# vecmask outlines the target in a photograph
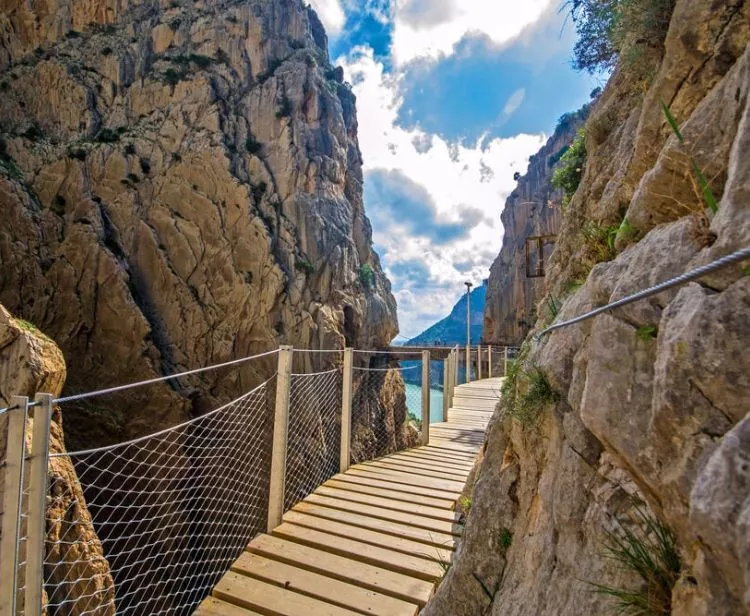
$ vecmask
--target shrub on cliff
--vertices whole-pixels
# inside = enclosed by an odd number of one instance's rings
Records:
[[[591,73],[606,72],[613,69],[620,55],[634,44],[652,46],[661,45],[668,28],[675,0],[566,0],[563,5],[568,11],[576,27],[578,39],[574,47],[573,68]]]
[[[581,129],[572,143],[560,158],[558,167],[554,172],[552,179],[553,186],[564,192],[563,202],[563,206],[566,206],[576,191],[580,183],[586,158],[586,137],[585,130]]]
[[[362,287],[368,290],[374,288],[376,280],[375,279],[375,273],[372,267],[368,264],[363,264],[359,270],[359,279]]]

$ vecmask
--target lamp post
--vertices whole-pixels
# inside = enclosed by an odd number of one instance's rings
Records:
[[[471,367],[471,294],[471,289],[473,285],[470,281],[466,281],[465,284],[467,288],[467,333],[466,356],[466,383],[470,383]]]

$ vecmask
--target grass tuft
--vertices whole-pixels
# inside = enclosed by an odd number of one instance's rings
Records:
[[[665,524],[647,513],[641,505],[635,505],[635,526],[625,525],[618,519],[618,530],[607,532],[603,547],[606,556],[616,561],[623,568],[637,574],[642,580],[641,587],[636,589],[622,588],[593,583],[594,591],[612,598],[615,605],[616,613],[625,616],[667,616],[671,614],[671,604],[672,590],[680,574],[681,565],[674,532]]]

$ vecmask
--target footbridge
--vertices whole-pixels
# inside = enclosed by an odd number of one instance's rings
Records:
[[[462,528],[455,509],[500,395],[500,381],[513,350],[481,348],[400,348],[366,351],[351,350],[311,351],[283,347],[275,351],[157,379],[59,398],[39,393],[33,401],[19,396],[9,408],[0,410],[0,421],[9,438],[5,456],[0,576],[0,614],[195,614],[202,616],[304,615],[310,616],[350,614],[415,615],[423,607],[452,560]],[[106,447],[66,452],[54,437],[57,412],[80,404],[103,413],[125,395],[172,380],[186,388],[211,371],[236,372],[236,382],[257,381],[241,395],[198,417],[160,431]]]

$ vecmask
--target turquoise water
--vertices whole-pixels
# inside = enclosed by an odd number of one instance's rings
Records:
[[[405,383],[408,410],[417,417],[421,417],[421,386],[413,384]],[[442,414],[443,402],[442,391],[437,389],[430,389],[430,413],[431,423],[442,422]]]

